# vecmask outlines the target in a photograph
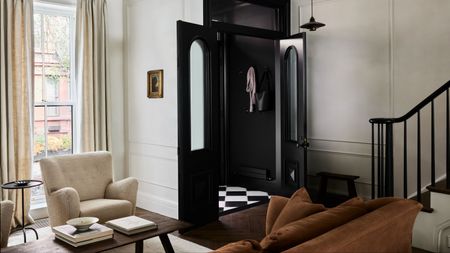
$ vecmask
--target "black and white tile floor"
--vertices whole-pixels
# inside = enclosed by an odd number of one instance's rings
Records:
[[[250,191],[243,187],[237,187],[227,186],[219,186],[219,212],[224,212],[228,211],[232,209],[238,208],[254,204],[261,201],[267,202],[270,198],[267,192],[259,191]]]

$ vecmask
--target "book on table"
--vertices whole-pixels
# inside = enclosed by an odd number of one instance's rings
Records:
[[[79,232],[74,226],[68,225],[64,225],[53,227],[52,230],[55,234],[56,238],[60,239],[72,245],[73,244],[80,246],[83,245],[102,240],[105,240],[113,237],[113,230],[106,226],[96,223],[95,223],[86,231]]]
[[[130,235],[146,231],[151,230],[157,229],[157,225],[155,222],[151,221],[135,216],[127,216],[129,217],[125,217],[108,221],[104,224],[111,228],[127,235]]]
[[[113,234],[109,235],[95,238],[79,242],[74,242],[67,239],[57,234],[55,234],[55,238],[56,238],[74,247],[77,247],[93,243],[113,238]]]

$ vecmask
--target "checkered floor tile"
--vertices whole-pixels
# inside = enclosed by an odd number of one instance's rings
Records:
[[[250,191],[245,188],[241,187],[223,186],[219,186],[219,212],[227,211],[232,209],[249,205],[256,203],[260,201],[267,201],[270,197],[267,192],[259,191]]]

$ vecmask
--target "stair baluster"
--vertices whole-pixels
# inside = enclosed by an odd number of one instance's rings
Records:
[[[431,109],[431,165],[430,172],[426,171],[426,174],[431,173],[431,186],[436,186],[436,130],[435,99],[445,92],[446,100],[446,165],[445,173],[446,179],[446,191],[450,190],[450,104],[449,97],[450,81],[448,81],[402,117],[396,118],[373,118],[369,120],[372,130],[372,158],[371,162],[372,168],[371,172],[372,180],[372,198],[379,197],[390,196],[394,196],[394,157],[393,153],[394,141],[393,124],[403,122],[403,182],[403,195],[406,199],[408,195],[408,126],[407,122],[412,116],[417,115],[417,154],[417,166],[416,170],[417,176],[416,187],[417,201],[422,202],[421,190],[422,188],[422,172],[421,121],[421,111],[425,106],[430,105]],[[378,185],[376,190],[375,181]]]
[[[420,109],[417,113],[417,201],[420,202],[421,202],[421,157],[421,131],[420,126],[421,128],[420,119]]]

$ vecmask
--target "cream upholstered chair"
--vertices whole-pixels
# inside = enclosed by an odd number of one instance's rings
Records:
[[[68,220],[73,218],[91,216],[99,218],[99,222],[103,223],[109,220],[134,214],[135,210],[138,182],[136,178],[127,178],[119,181],[113,182],[112,177],[112,158],[110,153],[101,151],[72,155],[58,156],[42,159],[40,162],[46,197],[51,227],[63,224]]]
[[[7,247],[11,226],[13,216],[14,208],[14,204],[11,200],[0,201],[1,209],[1,231],[0,236],[1,242],[0,247],[2,248]]]

